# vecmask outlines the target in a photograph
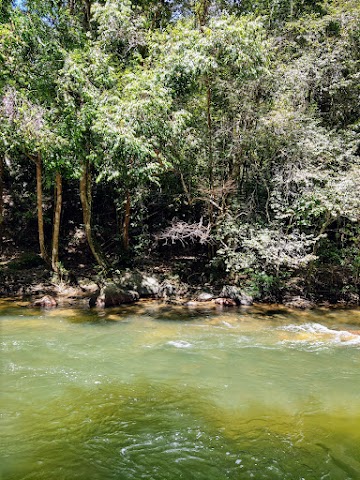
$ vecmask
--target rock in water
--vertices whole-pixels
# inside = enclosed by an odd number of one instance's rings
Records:
[[[284,303],[285,306],[290,308],[303,309],[309,309],[314,308],[314,304],[310,301],[302,297],[298,296],[294,297],[292,297],[287,299]]]
[[[58,303],[56,299],[53,297],[49,295],[46,295],[41,298],[34,301],[32,305],[35,306],[47,308],[53,308],[57,307]]]
[[[238,287],[229,285],[224,285],[220,294],[220,297],[224,298],[228,298],[234,300],[238,306],[239,305],[248,306],[253,304],[253,298]]]
[[[114,284],[110,284],[103,287],[99,295],[90,299],[89,305],[104,308],[104,307],[119,306],[119,305],[133,303],[139,300],[139,295],[137,291],[127,290],[120,288]]]
[[[238,303],[234,300],[230,298],[219,297],[221,298],[216,298],[215,301],[216,304],[224,306],[236,306],[237,304]]]
[[[115,282],[117,286],[126,290],[134,291],[139,293],[140,297],[158,297],[160,292],[161,285],[159,280],[156,276],[152,275],[145,274],[137,271],[133,272],[129,271],[125,271]]]

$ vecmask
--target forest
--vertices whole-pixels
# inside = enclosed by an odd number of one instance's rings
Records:
[[[14,2],[2,0],[0,11],[0,275],[2,294],[11,275],[23,276],[40,268],[48,278],[71,282],[84,273],[106,279],[127,269],[169,271],[185,283],[213,286],[228,284],[239,288],[257,301],[280,302],[297,297],[316,302],[360,304],[360,3],[356,0],[25,0]]]

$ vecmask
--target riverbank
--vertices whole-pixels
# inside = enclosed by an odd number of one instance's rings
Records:
[[[229,308],[239,306],[248,306],[254,303],[273,303],[296,309],[312,309],[320,307],[359,307],[359,295],[347,291],[335,298],[333,292],[327,296],[326,292],[306,294],[298,287],[299,279],[290,281],[288,290],[283,292],[281,297],[273,299],[255,292],[244,283],[243,287],[231,284],[226,280],[217,279],[212,283],[208,281],[200,282],[201,276],[195,267],[190,278],[191,259],[183,260],[183,268],[178,260],[175,268],[169,263],[160,263],[144,264],[142,269],[137,267],[131,269],[117,270],[105,274],[88,265],[83,265],[71,271],[64,271],[62,275],[54,275],[37,255],[23,254],[3,259],[0,265],[0,297],[5,297],[26,299],[30,303],[38,301],[41,306],[50,306],[39,302],[45,295],[54,299],[53,305],[87,305],[100,307],[115,306],[126,303],[134,303],[142,299],[156,299],[168,304],[196,307],[203,304],[212,305],[217,308]]]

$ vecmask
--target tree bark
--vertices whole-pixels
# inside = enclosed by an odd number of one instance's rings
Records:
[[[4,208],[3,189],[3,185],[4,165],[4,160],[2,156],[0,156],[0,236],[2,232],[3,221],[4,223]]]
[[[69,10],[71,15],[73,15],[74,14],[75,0],[69,0],[68,3]]]
[[[83,219],[87,240],[91,251],[96,261],[100,266],[105,267],[106,263],[97,249],[93,240],[92,231],[91,220],[92,202],[91,183],[90,166],[87,160],[83,165],[80,180],[80,197],[82,206],[83,214]]]
[[[51,261],[52,265],[52,269],[57,273],[59,272],[59,238],[60,226],[62,203],[62,177],[60,173],[56,171],[55,184],[55,196],[54,219],[53,231],[52,246],[52,256]]]
[[[211,2],[211,0],[198,0],[197,7],[197,18],[198,24],[200,28],[204,27],[208,19]]]
[[[131,202],[131,198],[129,190],[127,190],[126,195],[125,214],[123,226],[123,246],[125,251],[127,251],[129,247],[129,230],[130,218]]]
[[[49,263],[49,259],[46,251],[45,244],[44,226],[43,213],[43,202],[42,179],[42,161],[41,156],[42,155],[38,154],[35,159],[36,169],[36,179],[37,201],[37,208],[38,228],[39,246],[40,250],[40,254],[43,260]]]
[[[84,20],[84,26],[86,31],[88,31],[90,30],[91,12],[91,0],[83,0],[83,4]]]
[[[293,0],[290,0],[290,18],[292,19],[294,15],[294,7]]]
[[[213,188],[213,138],[212,123],[211,110],[212,94],[211,89],[210,82],[207,77],[205,81],[206,85],[206,99],[207,119],[208,141],[209,165],[209,186],[212,194]]]
[[[205,81],[206,85],[206,99],[207,119],[208,141],[209,165],[209,193],[210,197],[209,206],[209,222],[212,227],[214,224],[214,211],[213,207],[214,197],[214,175],[213,170],[214,166],[213,145],[213,132],[211,112],[212,93],[211,88],[210,82],[207,77]],[[215,252],[213,244],[209,244],[208,251],[209,257],[213,259]]]

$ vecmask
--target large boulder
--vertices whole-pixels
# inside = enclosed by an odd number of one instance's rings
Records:
[[[185,283],[181,282],[181,281],[177,276],[173,276],[165,279],[161,284],[160,288],[159,297],[168,302],[177,301],[184,298],[188,296],[189,292],[189,286]]]
[[[253,304],[253,299],[250,295],[243,291],[239,287],[228,285],[224,285],[220,294],[220,297],[224,298],[228,298],[233,300],[237,303],[236,304],[244,306],[248,306]]]
[[[134,291],[138,293],[140,297],[159,297],[161,289],[161,284],[159,280],[156,276],[143,273],[137,271],[133,272],[127,271],[117,278],[116,283],[119,287],[125,288],[123,289]]]
[[[107,307],[118,306],[124,304],[130,304],[135,302],[139,300],[139,296],[138,292],[130,290],[126,290],[114,284],[109,284],[104,287],[100,291],[99,295],[95,295],[90,298],[89,304],[92,308],[94,306],[102,308]]]

